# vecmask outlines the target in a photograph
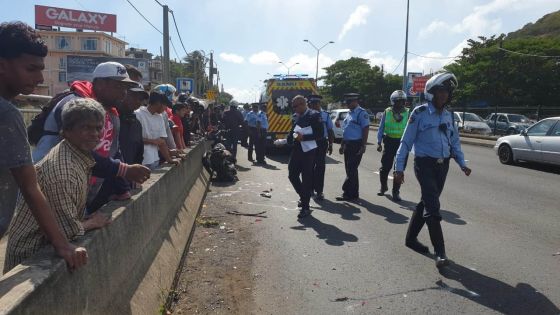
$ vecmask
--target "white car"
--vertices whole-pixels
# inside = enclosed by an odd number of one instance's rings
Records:
[[[350,110],[348,109],[335,109],[330,112],[330,117],[332,121],[333,125],[334,138],[335,142],[339,142],[342,140],[343,134],[342,126],[342,122],[345,118]]]
[[[520,160],[538,162],[547,164],[560,165],[560,117],[552,117],[540,121],[517,135],[504,136],[498,139],[494,148],[500,162],[504,164],[512,164]]]
[[[486,135],[491,135],[492,131],[489,126],[482,118],[475,114],[470,112],[459,112],[455,111],[455,121],[458,125],[458,129],[464,132],[468,133],[472,133]]]

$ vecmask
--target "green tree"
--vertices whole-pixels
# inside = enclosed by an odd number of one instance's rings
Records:
[[[228,105],[233,99],[233,95],[230,94],[226,92],[220,92],[218,95],[217,99],[217,103],[219,104],[223,104]]]
[[[324,86],[320,88],[321,93],[325,96],[325,101],[341,101],[345,93],[355,92],[361,94],[362,98],[362,106],[368,108],[375,108],[377,109],[386,107],[389,102],[389,96],[394,90],[399,89],[402,81],[402,77],[395,75],[384,75],[380,67],[370,65],[367,59],[353,57],[346,60],[340,60],[330,66],[325,68],[326,74],[323,78]]]

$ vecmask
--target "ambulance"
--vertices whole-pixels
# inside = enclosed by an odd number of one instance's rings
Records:
[[[273,77],[266,80],[260,98],[260,102],[266,105],[266,112],[269,124],[266,143],[267,147],[277,146],[284,146],[286,141],[276,141],[286,138],[292,127],[292,99],[297,95],[301,95],[305,97],[311,94],[317,94],[317,88],[314,79],[310,78],[306,75],[274,75]]]

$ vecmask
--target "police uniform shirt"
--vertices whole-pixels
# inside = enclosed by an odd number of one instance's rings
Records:
[[[257,115],[257,119],[260,123],[261,125],[261,129],[263,129],[267,130],[268,128],[268,120],[265,112],[261,111],[259,111]]]
[[[430,101],[429,103],[416,107],[411,114],[403,135],[396,157],[395,168],[396,171],[403,171],[405,162],[407,155],[414,146],[414,153],[416,157],[448,158],[453,151],[453,157],[461,168],[466,166],[463,153],[461,149],[458,131],[453,122],[451,113],[445,109],[440,114]]]
[[[322,110],[321,109],[320,114],[323,124],[323,134],[325,139],[329,138],[328,137],[328,130],[332,130],[333,129],[333,125],[332,121],[329,116],[328,112]]]
[[[362,139],[362,131],[364,127],[369,127],[369,116],[365,110],[359,106],[357,106],[347,114],[343,122],[343,140],[349,141]]]
[[[245,120],[247,123],[249,127],[256,127],[256,125],[258,118],[258,112],[256,112],[252,111],[248,112],[245,118]]]

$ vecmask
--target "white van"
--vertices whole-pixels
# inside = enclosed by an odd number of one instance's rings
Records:
[[[335,109],[330,112],[330,117],[332,121],[333,125],[334,139],[335,142],[341,142],[343,136],[342,123],[345,118],[350,110],[348,109]]]

